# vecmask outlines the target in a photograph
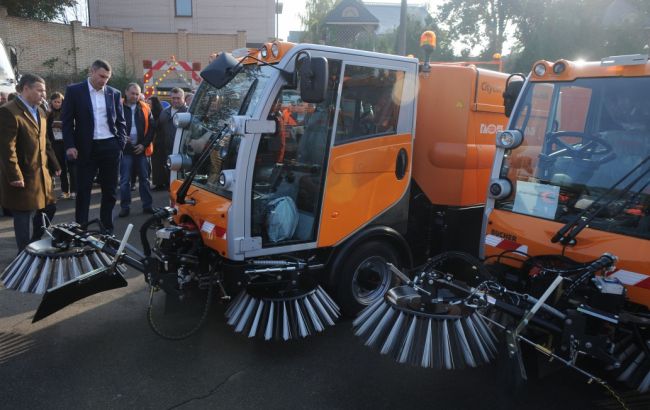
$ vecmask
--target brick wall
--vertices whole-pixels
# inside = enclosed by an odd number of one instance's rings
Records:
[[[176,33],[142,33],[127,29],[118,30],[83,27],[80,22],[74,22],[70,25],[36,21],[7,16],[6,8],[0,7],[0,35],[7,46],[13,46],[18,50],[19,68],[22,72],[30,72],[45,76],[60,75],[73,75],[85,70],[96,58],[103,58],[110,62],[115,70],[125,68],[132,71],[140,80],[143,75],[142,60],[169,59],[172,55],[181,60],[199,61],[203,66],[207,65],[210,53],[223,50],[231,50],[246,46],[246,33],[242,31],[232,34],[189,34],[184,30],[180,30]]]

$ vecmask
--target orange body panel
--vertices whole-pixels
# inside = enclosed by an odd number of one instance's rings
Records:
[[[566,70],[559,74],[555,74],[552,69],[552,63],[547,61],[542,60],[535,63],[533,67],[540,63],[546,65],[546,73],[542,76],[537,76],[533,70],[530,81],[572,81],[579,77],[581,78],[592,77],[608,77],[627,76],[631,77],[640,76],[646,76],[650,75],[650,64],[602,66],[600,62],[575,62],[564,60],[557,60],[566,64]]]
[[[507,119],[503,113],[503,91],[507,74],[467,67],[444,65],[432,65],[430,73],[420,73],[417,121],[413,163],[413,177],[432,203],[451,206],[469,206],[483,204],[486,198],[486,190],[495,150],[495,135],[506,127]]]
[[[218,252],[221,256],[228,257],[227,240],[228,212],[232,201],[197,187],[193,185],[188,192],[187,199],[191,198],[196,201],[196,205],[190,205],[186,204],[182,205],[176,204],[178,211],[174,221],[178,223],[189,218],[196,224],[199,229],[203,241],[205,245]],[[183,181],[176,180],[171,183],[170,190],[170,198],[173,203],[176,203],[176,193]],[[214,224],[213,228],[210,224]]]
[[[650,275],[650,241],[642,239],[586,228],[577,238],[577,245],[573,247],[566,247],[565,256],[578,261],[583,262],[595,259],[607,252],[619,257],[616,268],[645,275]],[[550,239],[560,228],[562,224],[556,222],[505,211],[493,210],[489,217],[486,234],[509,238],[509,240],[525,247],[525,252],[532,255],[562,254],[562,245],[551,243]],[[650,289],[638,286],[627,286],[628,296],[631,301],[650,307]],[[497,255],[503,252],[502,248],[486,245],[485,250],[486,256]],[[501,259],[501,263],[510,264],[516,266],[511,260]]]
[[[332,246],[344,239],[380,214],[400,199],[405,193],[410,181],[410,169],[400,181],[395,176],[397,153],[402,149],[406,150],[409,159],[411,158],[412,144],[412,134],[404,134],[369,139],[334,147],[331,151],[321,217],[318,247]]]

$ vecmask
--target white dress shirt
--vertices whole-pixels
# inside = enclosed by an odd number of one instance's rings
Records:
[[[129,135],[132,144],[135,145],[137,142],[138,134],[137,136],[136,117],[136,112],[137,104],[136,106],[135,104],[130,106],[132,118],[131,123],[131,127]]]
[[[96,90],[92,85],[88,78],[88,86],[92,105],[94,121],[94,132],[93,139],[96,140],[112,138],[114,137],[108,126],[108,116],[105,97],[105,91],[106,87],[102,87],[100,90]]]

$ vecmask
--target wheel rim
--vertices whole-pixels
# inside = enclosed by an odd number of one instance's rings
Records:
[[[369,305],[378,298],[383,296],[387,292],[390,287],[391,281],[391,273],[386,264],[388,262],[384,257],[378,256],[371,256],[360,263],[354,273],[352,281],[352,293],[357,302],[363,305]]]

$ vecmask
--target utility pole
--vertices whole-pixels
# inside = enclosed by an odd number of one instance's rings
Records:
[[[398,36],[398,46],[397,55],[406,55],[406,34],[407,12],[407,0],[401,0],[400,21],[399,31]]]

